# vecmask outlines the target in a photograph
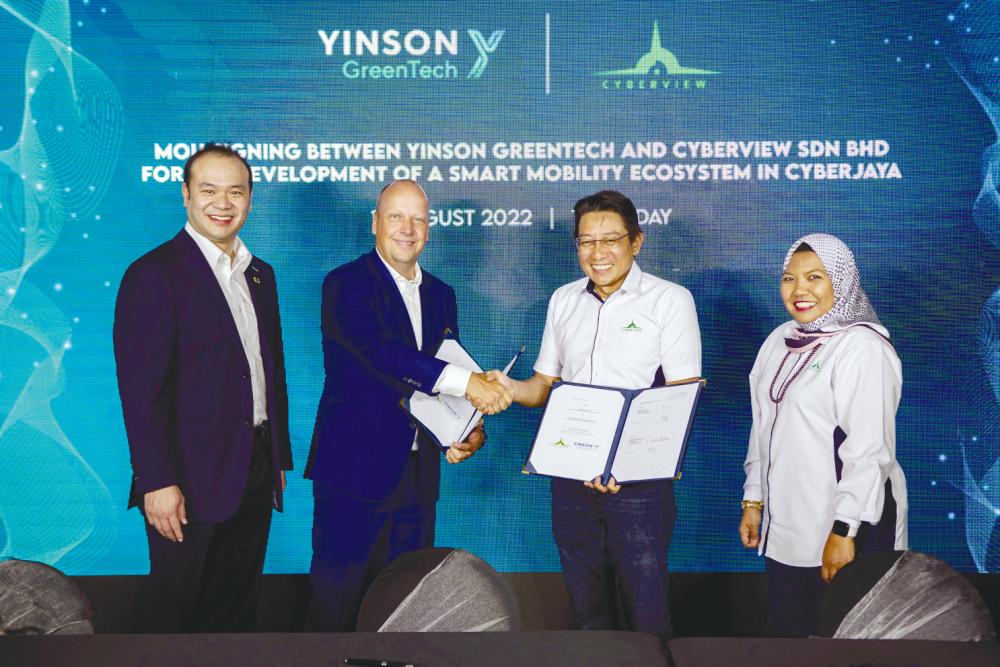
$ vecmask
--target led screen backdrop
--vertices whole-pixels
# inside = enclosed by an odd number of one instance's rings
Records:
[[[43,560],[76,574],[141,573],[147,564],[141,517],[124,509],[131,474],[110,343],[114,298],[128,263],[175,234],[184,223],[179,171],[194,145],[210,140],[241,144],[255,169],[254,207],[242,238],[277,271],[284,328],[296,473],[290,477],[286,513],[273,523],[267,571],[302,572],[310,560],[311,489],[301,476],[323,377],[319,327],[320,284],[326,271],[372,248],[369,211],[384,180],[408,175],[423,183],[432,201],[434,227],[421,264],[456,288],[464,344],[486,365],[502,364],[522,344],[528,348],[515,376],[530,375],[552,290],[582,275],[573,251],[571,206],[581,196],[610,186],[633,197],[647,238],[638,260],[643,269],[685,285],[695,296],[701,324],[707,385],[678,493],[679,515],[670,553],[674,570],[751,570],[761,562],[739,545],[736,529],[750,414],[746,377],[765,334],[786,318],[777,293],[781,259],[792,240],[813,230],[835,233],[855,249],[867,291],[895,340],[906,378],[898,420],[898,455],[909,479],[911,545],[967,570],[1000,570],[1000,440],[997,429],[1000,382],[1000,208],[996,124],[1000,111],[1000,11],[993,2],[664,2],[648,3],[146,2],[28,0],[0,5],[0,555]],[[516,407],[490,421],[490,443],[475,459],[444,470],[437,543],[467,548],[505,571],[557,571],[546,480],[519,474],[540,413]]]

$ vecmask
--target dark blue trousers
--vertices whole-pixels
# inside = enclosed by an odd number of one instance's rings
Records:
[[[798,567],[783,564],[765,557],[765,569],[767,576],[769,615],[769,630],[774,636],[791,637],[807,637],[817,632],[827,588],[821,577],[821,567]],[[892,491],[891,483],[887,480],[882,516],[877,524],[862,523],[855,538],[855,559],[893,550],[895,544],[896,516],[897,508]]]
[[[827,585],[821,579],[821,567],[800,567],[787,565],[765,557],[765,569],[767,577],[769,632],[775,636],[786,637],[807,637],[816,633],[818,627]]]
[[[400,484],[388,498],[380,501],[367,500],[340,491],[322,483],[314,481],[313,557],[310,572],[311,596],[306,629],[311,631],[342,632],[355,630],[358,612],[366,590],[381,570],[397,556],[405,552],[433,546],[436,493],[422,493],[419,487],[417,457],[416,453],[410,455]]]
[[[571,603],[575,626],[581,629],[624,629],[652,633],[666,640],[672,634],[668,603],[668,549],[676,513],[672,481],[664,480],[624,485],[619,494],[604,494],[586,487],[579,481],[553,479],[552,484],[552,523]]]

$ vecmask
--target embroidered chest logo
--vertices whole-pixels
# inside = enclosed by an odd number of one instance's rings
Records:
[[[642,327],[638,326],[633,320],[627,325],[622,327],[622,332],[633,333],[637,333],[642,331]]]
[[[809,370],[817,372],[820,372],[822,369],[821,363],[818,361],[816,361],[809,365]]]
[[[563,439],[561,438],[557,441],[552,443],[552,446],[563,447],[567,447],[567,446]]]

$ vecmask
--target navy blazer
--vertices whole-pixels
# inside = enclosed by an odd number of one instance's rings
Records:
[[[171,240],[141,257],[128,268],[122,280],[115,309],[114,344],[118,383],[134,472],[128,507],[140,504],[144,493],[177,484],[185,497],[185,508],[189,520],[214,523],[230,519],[240,502],[248,476],[253,436],[253,402],[249,365],[231,311],[214,273],[194,240],[184,229]],[[272,267],[254,256],[245,273],[257,320],[264,371],[276,508],[282,510],[280,470],[292,468],[288,423],[288,402],[276,285]]]
[[[411,322],[397,285],[375,250],[329,272],[323,283],[321,324],[326,378],[318,408],[306,477],[365,499],[382,500],[399,484],[412,445],[415,424],[400,404],[418,389],[429,394],[446,364],[433,356],[446,335],[458,337],[456,296],[453,289],[423,269],[420,290],[422,329],[422,351],[417,349]],[[437,499],[441,460],[436,445],[421,439],[421,494]]]

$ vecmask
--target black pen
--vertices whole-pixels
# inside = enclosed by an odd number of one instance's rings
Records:
[[[344,664],[353,665],[360,667],[416,667],[413,663],[376,659],[350,658],[344,659]]]

